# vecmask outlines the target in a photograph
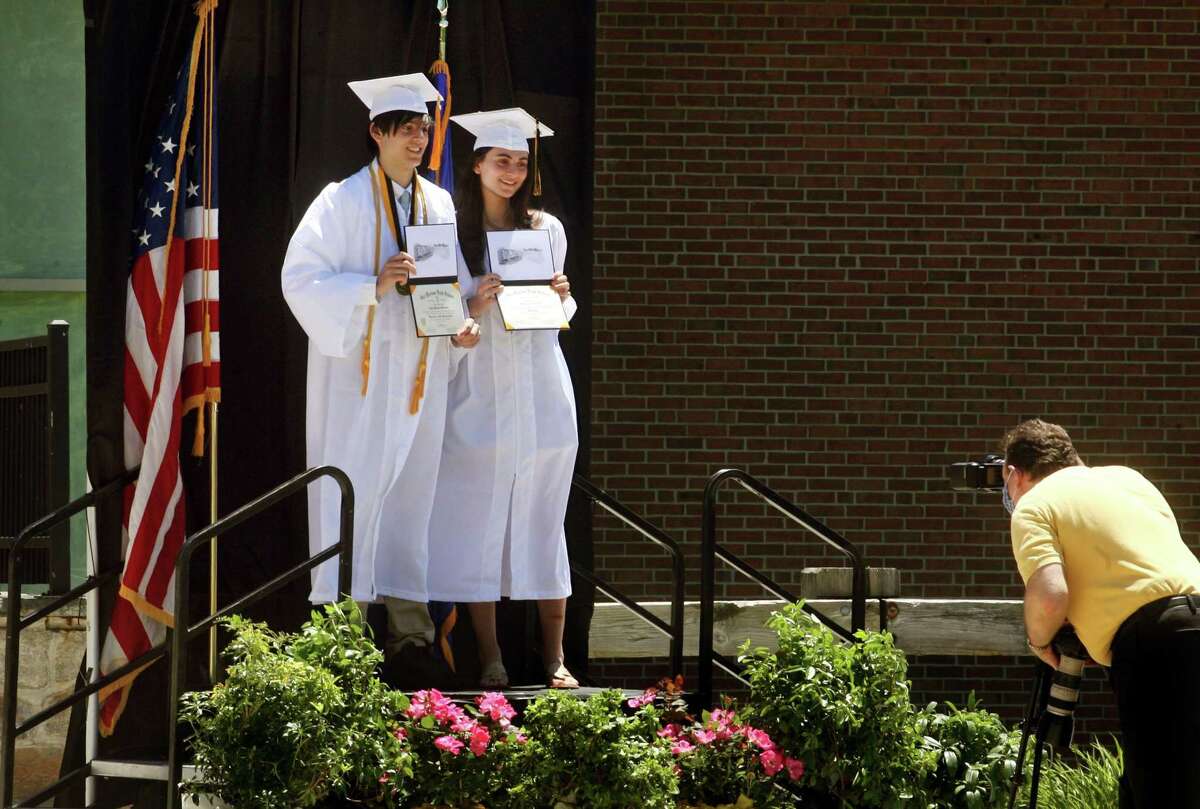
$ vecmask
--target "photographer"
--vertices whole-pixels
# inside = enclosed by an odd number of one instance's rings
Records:
[[[1064,428],[1036,419],[1020,423],[1003,438],[1005,506],[1011,514],[1011,536],[1015,558],[1025,583],[1024,616],[1030,649],[1053,668],[1059,659],[1051,644],[1058,630],[1069,621],[1094,661],[1108,668],[1116,695],[1125,759],[1121,788],[1121,808],[1200,807],[1200,594],[1200,562],[1182,541],[1175,517],[1161,493],[1138,472],[1122,466],[1088,467],[1081,462]]]

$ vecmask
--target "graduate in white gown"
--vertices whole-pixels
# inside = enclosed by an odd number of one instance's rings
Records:
[[[454,222],[455,214],[450,194],[416,174],[429,139],[431,121],[426,104],[441,97],[421,73],[353,83],[349,86],[370,109],[369,134],[376,158],[350,177],[327,186],[312,203],[291,239],[280,276],[286,301],[309,338],[306,414],[306,459],[310,466],[329,464],[345,470],[354,487],[355,501],[352,597],[363,604],[383,600],[389,611],[388,657],[408,646],[430,646],[435,632],[427,608],[428,527],[445,426],[447,387],[453,364],[479,340],[478,327],[467,318],[456,337],[417,338],[407,291],[408,277],[416,271],[412,257],[398,247],[409,224]],[[338,542],[339,489],[330,479],[309,486],[309,544],[313,554]],[[310,598],[315,603],[338,600],[336,560],[314,570]],[[469,278],[460,258],[460,276]]]
[[[484,688],[504,687],[508,681],[496,635],[495,602],[502,597],[537,600],[541,622],[544,662],[549,686],[573,688],[579,685],[564,665],[562,645],[566,600],[572,589],[563,524],[578,444],[575,404],[570,376],[558,341],[559,331],[506,331],[495,300],[504,289],[487,258],[485,231],[538,228],[549,232],[555,270],[551,284],[562,299],[568,318],[577,310],[563,271],[567,247],[564,227],[554,216],[528,207],[538,172],[530,171],[528,138],[534,137],[537,122],[522,109],[453,116],[452,120],[476,135],[472,166],[456,191],[459,237],[472,277],[465,290],[471,314],[483,332],[480,346],[463,359],[451,381],[447,428],[430,533],[430,598],[468,603],[479,646]],[[541,137],[553,132],[541,125]]]

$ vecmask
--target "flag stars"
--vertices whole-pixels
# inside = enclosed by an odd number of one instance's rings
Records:
[[[149,246],[149,242],[150,236],[149,232],[143,230],[138,236],[139,243],[143,246]]]
[[[159,175],[162,167],[160,166],[154,166],[153,171],[155,178],[158,178]]]
[[[194,143],[187,147],[187,153],[189,157],[194,156],[195,148],[196,148]]]
[[[169,153],[173,153],[177,145],[169,138],[161,144],[163,151]]]
[[[161,217],[165,207],[156,202],[154,206],[149,208],[149,209],[154,217]]]
[[[146,163],[144,167],[146,173],[150,173],[150,172],[154,171],[155,167],[152,160]]]
[[[196,184],[189,182],[187,188],[187,196],[190,197],[194,196],[198,196],[199,186]]]
[[[176,183],[173,177],[169,182],[164,183],[165,187],[167,193],[171,193],[175,192],[176,188]]]

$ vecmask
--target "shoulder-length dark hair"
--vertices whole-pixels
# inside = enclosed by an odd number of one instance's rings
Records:
[[[455,195],[455,202],[458,238],[471,275],[478,276],[485,274],[486,268],[484,253],[485,249],[482,188],[480,175],[474,170],[493,147],[485,147],[474,151],[470,166],[458,183]],[[531,207],[531,195],[533,180],[532,168],[523,183],[509,201],[516,229],[530,229],[540,224],[540,210]]]

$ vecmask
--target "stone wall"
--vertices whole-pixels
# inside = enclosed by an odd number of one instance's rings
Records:
[[[85,653],[87,632],[85,602],[80,600],[42,620],[21,633],[20,661],[17,700],[17,723],[21,722],[73,691],[80,664]],[[18,799],[30,795],[57,779],[70,713],[69,709],[18,738],[15,772],[15,794]],[[29,598],[22,604],[22,614],[27,615],[46,603],[42,598]],[[0,597],[0,628],[7,633],[7,622],[3,615],[7,599]],[[6,645],[0,645],[0,666],[6,653]]]

